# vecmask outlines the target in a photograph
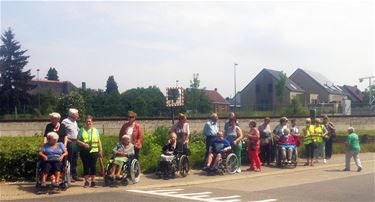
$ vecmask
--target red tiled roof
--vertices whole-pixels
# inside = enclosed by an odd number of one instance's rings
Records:
[[[204,90],[205,93],[212,103],[217,104],[228,104],[229,106],[229,102],[227,102],[217,91],[213,90]]]

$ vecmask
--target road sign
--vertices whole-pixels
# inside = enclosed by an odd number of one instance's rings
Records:
[[[166,89],[166,106],[169,107],[179,107],[184,106],[184,89],[181,87],[171,87]]]

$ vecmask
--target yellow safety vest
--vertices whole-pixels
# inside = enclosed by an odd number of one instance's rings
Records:
[[[309,144],[313,142],[313,138],[315,138],[310,135],[314,133],[315,126],[313,125],[308,125],[310,126],[305,126],[306,131],[304,135],[304,143],[305,145]]]
[[[97,152],[99,152],[99,139],[100,139],[98,131],[94,128],[91,129],[91,134],[89,134],[86,130],[82,128],[82,136],[83,142],[90,145],[91,147],[90,153]]]
[[[324,134],[323,126],[321,125],[317,126],[319,127],[315,126],[314,132],[315,133],[313,134],[318,135],[313,137],[315,141],[319,143],[322,142],[323,142],[323,132]]]

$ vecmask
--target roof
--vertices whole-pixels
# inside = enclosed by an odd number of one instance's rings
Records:
[[[313,72],[311,71],[298,68],[296,71],[300,70],[301,71],[305,73],[307,75],[318,84],[326,90],[331,94],[345,95],[345,94],[341,88],[332,82],[323,75],[317,72]]]
[[[59,81],[49,80],[39,79],[33,78],[30,82],[30,84],[36,85],[37,87],[31,90],[30,91],[31,94],[34,94],[42,92],[50,92],[54,94],[64,94],[78,89],[76,86],[69,81]]]
[[[362,102],[364,98],[364,96],[362,92],[356,87],[358,86],[354,86],[344,85],[345,86],[340,86],[340,87],[343,91],[349,98],[351,101],[356,102]]]
[[[207,90],[205,89],[203,90],[211,102],[215,104],[222,104],[229,105],[229,102],[225,100],[223,96],[216,90],[218,89],[212,90]]]
[[[302,92],[304,92],[304,90],[298,85],[290,79],[287,76],[286,80],[285,87],[291,91]],[[275,79],[279,81],[281,77],[279,76],[284,73],[283,72],[269,69],[264,68],[266,69],[262,69],[265,71],[271,74]]]

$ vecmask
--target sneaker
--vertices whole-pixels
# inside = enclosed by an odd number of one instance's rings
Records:
[[[91,186],[92,188],[96,187],[96,183],[95,182],[91,182],[90,188]]]
[[[237,173],[241,173],[241,169],[239,167],[236,171]]]
[[[85,181],[83,188],[84,187],[85,188],[90,186],[88,185],[90,185],[88,181]]]
[[[324,158],[323,163],[326,164],[327,162],[326,158],[325,160]]]
[[[361,172],[362,168],[363,167],[358,167],[357,172]]]

